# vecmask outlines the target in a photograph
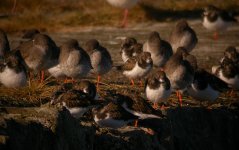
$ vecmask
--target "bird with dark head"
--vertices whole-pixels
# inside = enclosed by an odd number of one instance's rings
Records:
[[[5,55],[4,59],[0,61],[0,81],[4,86],[12,88],[21,87],[26,85],[27,83],[27,76],[25,67],[23,64],[23,60],[21,56],[19,51],[10,51]]]
[[[203,19],[203,23],[202,21],[203,26],[207,29],[215,32],[214,35],[214,40],[217,40],[218,38],[218,32],[221,32],[225,30],[232,25],[237,22],[237,21],[233,15],[226,11],[220,9],[212,5],[209,5],[205,7],[202,15]]]
[[[234,63],[236,63],[234,64],[238,66],[239,69],[239,53],[238,53],[236,48],[232,46],[229,46],[229,48],[228,46],[224,52],[224,56],[221,60],[220,62],[222,63],[225,58],[230,60]]]
[[[188,94],[196,100],[201,101],[199,102],[206,101],[212,102],[215,101],[219,96],[220,92],[224,92],[228,90],[229,89],[227,83],[222,80],[216,76],[210,73],[203,69],[199,68],[198,68],[195,73],[194,79],[192,83],[187,87],[187,90]]]
[[[142,45],[141,43],[137,43],[137,40],[134,38],[128,37],[122,42],[121,46],[121,50],[120,53],[123,61],[125,62],[130,58],[134,56],[135,56],[139,55],[142,51]]]
[[[158,71],[151,75],[146,81],[145,86],[145,90],[146,96],[148,100],[154,103],[153,107],[156,109],[158,108],[158,103],[162,103],[167,102],[168,99],[172,92],[171,85],[169,80],[164,72],[160,70],[158,70]],[[163,107],[162,108],[163,110]]]
[[[96,105],[98,101],[94,101],[88,94],[83,92],[83,91],[76,89],[74,85],[71,83],[65,83],[60,86],[52,95],[50,104],[57,107],[65,107],[70,112],[73,117],[78,118],[82,117],[84,114]]]
[[[123,74],[127,77],[131,79],[132,86],[134,83],[133,79],[140,79],[144,77],[149,73],[153,66],[153,62],[151,58],[151,54],[148,52],[142,52],[141,54],[135,57],[133,57],[129,59],[121,66],[123,71]]]

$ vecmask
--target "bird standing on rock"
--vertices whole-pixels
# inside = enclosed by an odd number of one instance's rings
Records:
[[[128,15],[129,9],[135,5],[136,5],[139,0],[107,0],[108,2],[109,3],[113,6],[123,8],[124,10],[124,17],[122,21],[121,27],[126,27],[128,22]]]

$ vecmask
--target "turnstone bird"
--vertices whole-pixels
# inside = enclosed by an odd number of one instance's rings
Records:
[[[127,60],[121,67],[123,71],[123,74],[127,77],[131,79],[132,86],[134,83],[133,79],[142,78],[146,76],[149,73],[153,66],[153,62],[151,58],[151,54],[148,52],[142,52],[141,54],[135,57],[133,57]]]
[[[105,47],[101,46],[99,42],[95,39],[90,39],[92,40],[87,41],[85,45],[86,46],[85,49],[88,53],[90,56],[91,62],[93,69],[93,73],[97,74],[97,90],[99,85],[101,75],[108,73],[111,70],[113,62],[112,61],[111,56],[107,49]]]
[[[168,99],[172,92],[171,85],[169,80],[166,75],[163,71],[160,70],[156,72],[146,80],[145,86],[145,90],[146,96],[148,100],[154,103],[153,107],[156,109],[158,107],[158,103],[162,103],[167,102]]]
[[[51,102],[49,103],[52,105],[58,106],[62,106],[69,110],[73,117],[78,118],[82,117],[84,114],[86,112],[93,107],[96,103],[96,101],[95,101],[85,93],[82,91],[75,89],[72,83],[64,83],[60,88],[53,93]]]
[[[0,81],[4,86],[12,88],[21,87],[26,85],[27,83],[27,79],[26,70],[22,62],[23,61],[19,52],[19,51],[14,52],[12,51],[8,53],[7,53],[2,61],[1,59],[0,62]]]
[[[43,82],[44,78],[44,70],[49,68],[56,64],[52,61],[53,54],[54,55],[58,49],[54,41],[47,35],[38,33],[39,34],[35,34],[31,40],[22,43],[15,49],[18,50],[19,50],[21,54],[28,69],[35,71],[41,71],[41,82]]]
[[[234,63],[236,64],[234,65],[237,65],[239,69],[239,53],[238,53],[236,48],[232,46],[228,46],[230,47],[227,47],[224,53],[224,57],[221,59],[220,63],[222,63],[225,58],[230,60]]]
[[[6,53],[10,51],[10,49],[9,42],[6,34],[1,28],[0,31],[0,58],[3,58]]]
[[[139,55],[142,51],[142,45],[141,43],[137,43],[137,40],[134,38],[127,37],[122,43],[121,45],[121,49],[120,53],[123,61],[125,62],[130,58],[134,56],[135,56]]]
[[[67,76],[72,78],[72,79],[86,76],[92,68],[89,55],[87,54],[85,50],[82,49],[79,45],[77,40],[73,39],[68,39],[60,48],[60,54],[59,59],[60,67],[63,73]]]
[[[131,114],[140,117],[136,120],[135,121],[135,127],[139,126],[138,125],[138,119],[147,119],[152,118],[159,119],[163,117],[161,112],[157,111],[156,110],[152,108],[150,104],[146,102],[146,100],[139,96],[133,95],[135,96],[131,97],[124,95],[122,95],[118,94],[114,96],[117,98],[115,98],[117,103],[124,108],[127,112],[131,113]]]
[[[151,53],[151,57],[153,61],[153,64],[157,67],[163,67],[164,65],[172,55],[173,53],[171,45],[166,41],[161,39],[161,38],[158,32],[154,31],[150,33],[148,40],[144,43],[143,47],[143,51]]]
[[[209,73],[203,69],[197,69],[194,76],[193,82],[187,87],[187,91],[189,95],[190,96],[197,100],[202,101],[215,101],[218,97],[220,93],[226,90],[228,90],[228,87],[226,83],[219,78],[214,75],[210,73]]]
[[[77,87],[77,89],[78,89],[84,92],[85,93],[91,98],[95,100],[98,100],[99,98],[99,96],[97,92],[95,84],[87,80],[81,80]]]
[[[218,37],[217,31],[218,32],[225,30],[231,25],[237,21],[232,14],[229,13],[216,7],[212,5],[210,5],[204,8],[203,17],[203,21],[202,23],[205,28],[212,31],[215,31],[214,35],[214,39],[217,39]]]
[[[98,106],[100,107],[93,108],[92,111],[94,119],[95,122],[101,127],[118,128],[125,126],[129,123],[134,121],[134,120],[138,119],[138,117],[134,115],[133,115],[127,111],[121,106],[119,104],[112,102],[107,103],[109,104]]]
[[[179,47],[183,47],[188,51],[186,52],[191,52],[196,45],[198,41],[197,36],[195,32],[188,24],[186,20],[180,20],[176,25],[172,32],[171,32],[169,40],[172,46],[174,52],[176,52],[177,48]]]
[[[122,27],[126,27],[127,26],[128,16],[128,12],[129,8],[133,7],[139,0],[107,0],[110,4],[116,7],[119,7],[124,9],[124,17],[121,25]]]
[[[235,89],[239,89],[239,73],[237,64],[234,63],[231,59],[225,58],[224,57],[222,64],[221,62],[220,66],[216,67],[213,68],[213,73],[222,80],[227,83],[230,88]]]
[[[177,94],[179,101],[181,107],[182,105],[182,96],[180,92],[181,90],[185,90],[189,84],[190,85],[193,81],[194,75],[194,73],[197,67],[197,63],[196,58],[192,55],[189,54],[185,48],[181,47],[178,47],[176,52],[168,61],[165,66],[165,70],[164,70],[166,74],[169,79],[173,90],[175,90]]]

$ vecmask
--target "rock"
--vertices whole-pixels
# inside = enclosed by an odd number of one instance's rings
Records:
[[[95,131],[96,127],[93,121],[90,122],[89,120],[82,118],[82,120],[77,120],[71,116],[67,109],[62,109],[59,110],[55,108],[44,107],[42,108],[0,108],[0,150],[10,149],[14,149],[23,150],[27,149],[36,150],[74,150],[79,149],[83,150],[85,149],[89,150],[94,148],[95,149],[110,149],[112,146],[112,149],[135,149],[135,147],[143,149],[157,149],[160,147],[156,136],[149,135],[141,128],[133,128],[128,127],[117,130],[110,129],[104,128],[100,128],[98,132]],[[86,120],[88,121],[81,121]]]
[[[163,150],[164,148],[160,145],[156,135],[151,135],[147,133],[146,133],[145,129],[141,128],[137,128],[128,126],[128,127],[121,128],[116,130],[115,129],[99,128],[99,131],[97,132],[95,141],[94,145],[95,145],[94,149],[97,150],[106,150],[104,149],[111,150]]]
[[[53,108],[2,108],[0,111],[0,146],[1,150],[7,149],[20,150],[30,149],[33,150],[74,150],[79,149],[86,150],[93,149],[93,142],[95,130],[94,127],[83,126],[76,120],[72,117],[68,111],[64,109],[60,110]]]
[[[234,109],[222,107],[215,108],[210,110],[205,108],[194,107],[171,108],[166,110],[166,117],[162,119],[151,119],[139,120],[137,128],[131,126],[127,126],[123,128],[116,129],[102,128],[98,127],[90,116],[85,116],[77,120],[71,116],[68,110],[62,108],[60,109],[52,108],[45,106],[41,108],[0,108],[0,150],[12,149],[23,150],[27,149],[36,150],[73,150],[78,149],[97,150],[101,150],[105,149],[110,150],[144,150],[165,150],[163,149],[172,150],[198,150],[205,149],[216,150],[231,149],[229,150],[239,149],[238,140],[239,142],[239,127],[238,108],[235,104]],[[147,128],[154,130],[155,134],[153,135],[147,133]]]

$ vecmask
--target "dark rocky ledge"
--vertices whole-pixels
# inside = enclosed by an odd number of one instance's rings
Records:
[[[194,108],[187,107],[170,109],[166,112],[166,119],[156,120],[157,119],[140,120],[138,128],[128,126],[117,130],[105,128],[99,128],[90,118],[82,118],[81,120],[77,120],[72,117],[67,110],[52,108],[46,106],[39,108],[0,108],[0,150],[25,150],[29,149],[34,150],[88,150],[101,150],[105,149],[116,150],[121,150],[125,149],[130,150],[138,149],[159,150],[163,149],[176,150],[208,150],[239,149],[239,130],[238,109],[219,108],[210,110],[203,108],[194,107]],[[153,135],[146,133],[148,127],[154,130],[155,134]]]

